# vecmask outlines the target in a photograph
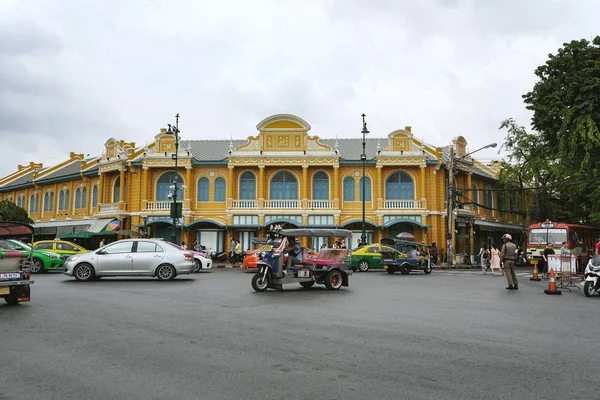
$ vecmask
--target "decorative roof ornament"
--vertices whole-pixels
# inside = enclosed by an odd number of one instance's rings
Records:
[[[378,138],[377,140],[377,144],[376,151],[377,149],[377,154],[380,154],[381,152],[381,147],[380,138]]]
[[[339,154],[339,144],[337,135],[336,133],[336,138],[334,148],[336,156],[337,155]]]

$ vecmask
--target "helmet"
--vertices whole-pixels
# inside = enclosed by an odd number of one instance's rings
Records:
[[[502,238],[502,239],[511,240],[512,242],[512,236],[509,234],[507,233],[503,235]]]

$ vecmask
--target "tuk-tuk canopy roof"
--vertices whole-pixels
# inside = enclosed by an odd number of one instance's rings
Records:
[[[316,229],[301,228],[297,229],[289,229],[273,230],[269,233],[275,233],[283,236],[306,237],[351,237],[353,233],[349,230],[343,229]]]
[[[0,237],[5,236],[13,236],[28,235],[32,235],[34,231],[33,227],[27,224],[16,222],[4,221],[0,221]]]
[[[382,239],[381,240],[381,244],[384,245],[392,245],[396,244],[412,246],[419,246],[430,247],[432,246],[422,242],[417,242],[410,240],[406,240],[394,238],[384,238]]]

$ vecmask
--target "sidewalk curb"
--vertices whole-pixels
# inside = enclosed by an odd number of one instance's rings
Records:
[[[235,264],[220,264],[218,265],[213,265],[214,268],[220,269],[229,268],[240,269],[241,267],[241,265]]]

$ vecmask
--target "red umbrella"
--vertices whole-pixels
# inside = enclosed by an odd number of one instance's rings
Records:
[[[416,238],[410,233],[406,232],[402,232],[396,235],[396,237],[400,239],[409,240],[413,240]]]

